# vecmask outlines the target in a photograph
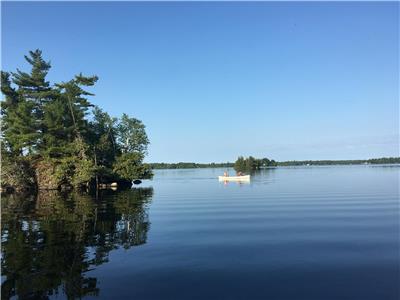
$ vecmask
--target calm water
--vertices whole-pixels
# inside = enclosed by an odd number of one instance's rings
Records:
[[[330,167],[306,167],[269,169],[254,175],[250,184],[219,183],[216,177],[222,173],[223,169],[165,170],[157,171],[154,179],[141,188],[130,191],[102,193],[96,197],[73,194],[40,193],[37,197],[2,197],[2,299],[59,299],[84,297],[88,299],[344,299],[399,299],[400,262],[399,241],[399,166],[336,166]]]

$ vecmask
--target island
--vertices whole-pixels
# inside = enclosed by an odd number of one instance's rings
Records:
[[[70,80],[51,84],[46,78],[51,67],[50,63],[44,59],[41,50],[30,51],[25,58],[30,67],[30,71],[1,72],[1,91],[5,98],[1,103],[2,123],[2,141],[1,145],[2,173],[1,187],[3,191],[14,191],[66,189],[94,189],[104,186],[131,186],[133,180],[151,178],[153,174],[150,165],[143,163],[149,143],[144,124],[139,120],[124,114],[120,118],[113,117],[89,101],[94,94],[89,92],[98,80],[98,76],[85,76],[80,73]]]

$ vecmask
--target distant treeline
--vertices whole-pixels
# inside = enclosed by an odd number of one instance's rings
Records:
[[[381,158],[362,160],[316,160],[294,161],[289,161],[277,162],[266,158],[260,159],[256,159],[252,157],[247,158],[239,157],[237,161],[234,163],[230,162],[222,163],[199,163],[189,162],[167,163],[150,163],[151,169],[177,169],[200,168],[214,168],[235,167],[236,162],[237,170],[244,171],[258,169],[266,167],[283,166],[319,165],[341,165],[364,164],[396,164],[400,163],[400,157],[395,157]]]
[[[312,165],[342,165],[365,164],[395,164],[400,163],[400,157],[389,157],[387,158],[381,158],[362,160],[315,160],[295,161],[291,161],[277,162],[278,166],[289,166]]]
[[[234,164],[229,162],[225,163],[204,163],[184,162],[180,162],[176,163],[150,163],[151,168],[156,169],[179,169],[200,168],[216,168],[229,167],[233,167]]]

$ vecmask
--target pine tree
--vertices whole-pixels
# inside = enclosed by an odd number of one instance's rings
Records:
[[[15,89],[11,85],[10,74],[2,71],[1,74],[1,91],[5,97],[1,104],[1,110],[2,120],[1,124],[2,140],[2,144],[4,150],[16,155],[22,154],[22,147],[14,142],[12,134],[13,128],[16,111],[18,107],[18,95]]]
[[[84,96],[94,95],[82,89],[82,86],[92,86],[97,80],[96,76],[90,77],[86,77],[79,73],[74,79],[64,83],[56,84],[56,96],[54,100],[46,103],[44,106],[44,117],[43,122],[46,129],[43,135],[43,154],[52,157],[63,156],[64,153],[68,153],[78,146],[78,151],[82,158],[86,156],[84,148],[85,141],[84,136],[87,130],[88,124],[86,117],[88,109],[92,104]]]
[[[17,86],[16,92],[18,101],[13,101],[17,104],[10,114],[10,119],[6,120],[6,126],[9,130],[9,140],[12,143],[19,141],[13,148],[23,147],[18,151],[31,153],[36,152],[42,142],[42,135],[46,130],[43,123],[43,104],[54,98],[54,93],[51,88],[49,83],[46,79],[47,74],[51,66],[49,62],[43,61],[41,50],[29,51],[29,56],[25,56],[26,61],[31,65],[31,72],[27,73],[19,70],[12,74],[12,83]],[[6,85],[6,90],[10,87]]]
[[[7,140],[14,150],[20,154],[32,154],[36,152],[36,144],[40,136],[37,130],[37,123],[35,118],[33,117],[32,112],[34,109],[34,103],[26,101],[21,101],[18,105],[15,110],[10,111],[8,117],[8,127],[5,133]]]
[[[46,104],[44,108],[44,117],[43,121],[47,131],[43,135],[42,155],[52,157],[60,157],[72,154],[71,143],[73,142],[74,132],[74,127],[68,107],[62,100],[60,95],[56,99]]]

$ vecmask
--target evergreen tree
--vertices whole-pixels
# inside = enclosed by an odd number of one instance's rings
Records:
[[[34,103],[30,101],[21,101],[16,107],[15,109],[9,111],[7,117],[6,129],[4,133],[8,143],[11,148],[13,153],[16,153],[20,155],[25,154],[34,154],[36,151],[36,146],[38,141],[40,137],[40,134],[37,129],[37,121],[32,114],[32,112],[34,109]]]
[[[45,107],[44,122],[47,130],[43,136],[42,154],[51,157],[61,157],[72,153],[71,144],[73,142],[74,132],[74,128],[70,113],[68,108],[62,100],[61,97],[57,97],[54,101],[47,103]]]
[[[88,124],[85,118],[87,114],[89,107],[93,106],[88,100],[85,96],[94,96],[94,94],[84,90],[83,87],[93,86],[99,78],[96,76],[87,77],[80,74],[73,79],[67,82],[56,84],[62,101],[68,108],[70,117],[71,117],[75,133],[77,137],[82,137],[86,130]]]
[[[86,77],[79,73],[74,79],[64,83],[56,84],[56,96],[54,100],[44,105],[44,118],[43,122],[47,131],[43,135],[43,153],[51,157],[58,156],[62,156],[63,152],[69,153],[72,149],[71,148],[85,143],[83,136],[87,132],[88,123],[86,119],[88,108],[93,105],[83,96],[94,95],[82,89],[82,86],[92,86],[97,80],[96,76],[90,77]],[[81,156],[84,157],[83,148],[80,148]],[[71,145],[72,142],[76,145]]]
[[[25,56],[25,60],[31,65],[31,73],[22,72],[18,68],[16,73],[12,72],[12,82],[18,87],[16,91],[19,99],[18,106],[22,106],[13,120],[14,122],[18,117],[25,121],[26,126],[20,123],[16,124],[16,128],[12,131],[14,135],[19,135],[19,137],[14,137],[11,139],[15,140],[19,138],[24,141],[23,146],[30,154],[39,148],[42,141],[43,134],[46,130],[43,123],[43,105],[54,98],[54,92],[51,88],[49,83],[46,79],[48,72],[51,67],[50,62],[46,62],[42,57],[42,52],[39,50],[29,51],[29,56]]]
[[[19,146],[19,141],[14,139],[13,136],[12,131],[15,130],[14,125],[15,125],[14,121],[16,117],[16,111],[18,107],[18,95],[15,89],[11,87],[10,73],[1,71],[1,91],[5,97],[1,104],[1,110],[2,120],[1,124],[2,142],[3,150],[5,150],[16,155],[22,155],[22,148],[20,144]]]
[[[15,108],[18,104],[18,95],[15,89],[11,86],[10,73],[1,71],[1,92],[5,95],[5,99],[2,103],[2,114],[4,115],[7,111],[8,110]]]

